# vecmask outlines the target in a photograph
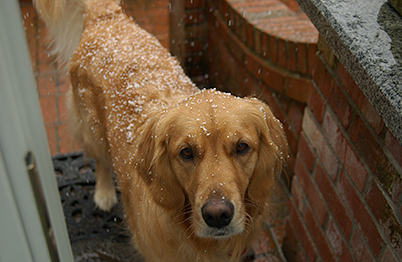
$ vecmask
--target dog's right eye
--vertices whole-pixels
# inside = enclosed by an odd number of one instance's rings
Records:
[[[246,153],[249,149],[249,147],[247,143],[238,143],[236,148],[237,154],[242,154]]]
[[[180,151],[180,155],[185,159],[191,159],[193,158],[192,149],[190,148],[184,148]]]

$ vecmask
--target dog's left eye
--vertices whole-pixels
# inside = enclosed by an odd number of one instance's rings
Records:
[[[193,158],[192,149],[190,148],[184,148],[180,151],[180,155],[185,159],[191,159]]]
[[[238,143],[236,147],[236,150],[237,154],[241,154],[246,153],[249,149],[249,147],[247,143]]]

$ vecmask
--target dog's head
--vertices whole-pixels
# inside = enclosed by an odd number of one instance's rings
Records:
[[[264,204],[272,192],[275,174],[280,172],[287,157],[287,143],[281,124],[273,115],[268,106],[256,99],[246,98],[242,99],[213,90],[205,90],[189,98],[176,107],[168,110],[162,117],[149,124],[138,150],[143,157],[139,170],[147,182],[156,202],[167,209],[174,210],[184,210],[186,204],[187,219],[190,223],[192,233],[203,238],[224,238],[241,233],[249,222],[246,202],[255,205]]]

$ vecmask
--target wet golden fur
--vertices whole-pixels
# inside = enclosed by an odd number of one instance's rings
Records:
[[[82,35],[71,35],[71,42],[78,45],[71,58],[68,68],[72,84],[70,104],[70,119],[77,138],[83,142],[86,154],[96,159],[96,192],[94,198],[98,207],[109,211],[117,201],[112,175],[114,171],[121,192],[128,225],[138,249],[146,261],[238,261],[245,249],[260,231],[273,187],[275,174],[280,172],[287,156],[287,144],[281,125],[266,105],[257,99],[247,98],[242,99],[214,90],[198,90],[186,76],[176,60],[150,35],[125,16],[119,6],[112,0],[89,0],[86,5],[80,4],[74,14],[85,13],[80,21],[73,21],[75,27],[84,25]],[[69,27],[58,21],[56,17],[69,17],[71,7],[67,8],[64,1],[37,0],[36,4],[51,32],[60,55],[68,57],[68,52],[58,38],[58,33]],[[200,210],[206,202],[217,199],[224,199],[234,204],[234,215],[229,225],[222,229],[210,228],[203,220]]]

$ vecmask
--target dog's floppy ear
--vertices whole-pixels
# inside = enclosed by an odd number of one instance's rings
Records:
[[[271,194],[274,183],[275,175],[281,172],[284,165],[286,164],[288,156],[288,144],[281,123],[273,114],[268,106],[264,103],[256,99],[249,99],[249,102],[255,106],[259,112],[259,116],[254,121],[260,136],[260,143],[259,147],[258,158],[254,172],[249,183],[248,194],[251,200],[258,202],[266,201]]]
[[[167,147],[168,145],[168,136],[164,135],[169,133],[165,122],[157,116],[150,118],[146,124],[146,126],[141,135],[140,140],[141,141],[138,147],[138,159],[137,167],[140,174],[145,180],[156,203],[168,209],[172,210],[183,206],[185,201],[185,197],[182,189],[172,169],[170,160],[169,160]]]

